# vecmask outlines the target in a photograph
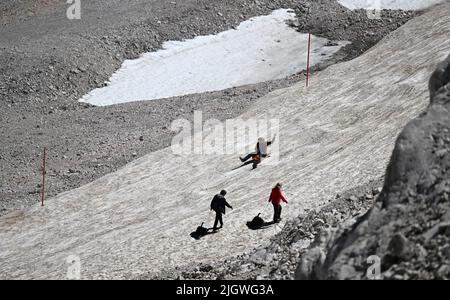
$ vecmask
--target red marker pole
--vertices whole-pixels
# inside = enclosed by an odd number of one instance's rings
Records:
[[[47,149],[48,148],[44,147],[43,165],[42,166],[42,181],[41,198],[41,206],[44,206],[45,192],[45,183],[46,167],[47,153]]]
[[[309,33],[308,38],[308,47],[307,62],[307,66],[306,83],[306,87],[310,86],[309,85],[310,69],[310,61],[311,43],[311,33]]]

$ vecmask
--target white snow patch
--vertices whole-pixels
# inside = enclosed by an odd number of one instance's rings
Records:
[[[381,9],[404,10],[419,10],[423,9],[445,2],[445,0],[339,0],[338,2],[342,5],[350,9]]]
[[[235,29],[223,32],[216,35],[202,36],[186,41],[174,41],[163,43],[163,50],[144,54],[140,59],[124,61],[123,65],[112,77],[107,87],[97,89],[84,96],[80,101],[99,106],[104,106],[129,102],[158,99],[212,91],[217,91],[239,86],[284,78],[306,69],[308,35],[299,33],[294,29],[286,24],[286,21],[294,19],[296,15],[288,9],[275,10],[271,15],[256,17],[242,23]],[[348,42],[341,42],[334,46],[325,46],[329,40],[314,37],[312,41],[312,52],[311,57],[313,65],[327,59]]]

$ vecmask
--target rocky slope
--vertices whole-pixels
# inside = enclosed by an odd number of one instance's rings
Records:
[[[430,104],[425,113],[407,125],[399,137],[388,167],[383,190],[374,207],[346,232],[330,242],[329,247],[323,244],[306,255],[312,259],[301,262],[296,278],[329,279],[366,279],[367,257],[375,255],[381,259],[381,279],[450,279],[450,56],[440,64],[430,79]],[[319,251],[326,253],[326,259],[322,260],[314,254]]]

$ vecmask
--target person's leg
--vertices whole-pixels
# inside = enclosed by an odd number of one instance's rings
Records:
[[[262,161],[260,160],[254,160],[252,161],[253,165],[253,169],[256,169],[260,163]]]
[[[213,229],[214,231],[217,230],[217,226],[219,221],[219,215],[221,215],[220,213],[216,212],[216,215],[214,224]]]
[[[278,222],[281,221],[282,206],[283,205],[279,205],[278,210]]]
[[[277,207],[274,203],[273,205],[274,211],[273,220],[274,224],[277,220]]]
[[[219,213],[219,219],[220,227],[218,228],[222,228],[223,226],[223,220],[222,213]]]
[[[240,157],[240,160],[243,162],[245,162],[254,156],[252,155],[255,155],[255,153],[251,153],[249,154],[243,158]]]
[[[274,222],[277,223],[280,221],[281,211],[281,205],[274,205],[274,212],[275,210],[274,217]]]

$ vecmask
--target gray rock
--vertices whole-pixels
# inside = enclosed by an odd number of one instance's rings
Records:
[[[349,197],[349,201],[355,202],[359,200],[358,199],[356,196],[353,195]]]
[[[383,191],[383,188],[379,187],[377,188],[372,190],[372,194],[375,196],[379,194]]]
[[[266,258],[267,254],[267,250],[265,249],[259,249],[250,257],[250,261],[256,264],[261,265],[266,265],[268,262]]]
[[[442,279],[446,279],[450,278],[450,266],[448,265],[443,265],[437,270],[436,274],[438,278]]]
[[[439,231],[438,229],[439,234],[445,235],[449,237],[450,237],[450,222],[446,222],[444,223],[440,223],[438,227],[439,227]]]
[[[428,241],[432,239],[438,235],[441,234],[448,236],[450,236],[450,222],[443,222],[434,226],[423,235],[426,241]]]
[[[203,265],[205,266],[201,266],[199,269],[199,271],[204,272],[209,272],[213,270],[213,267],[210,265]]]
[[[407,260],[411,258],[415,253],[415,249],[413,244],[403,235],[399,233],[394,235],[389,243],[387,251],[388,251],[387,257],[397,259],[403,260]]]
[[[319,247],[315,247],[302,256],[301,260],[295,272],[295,279],[302,280],[315,279],[317,271],[316,269],[324,263],[326,257],[325,253],[323,249]]]
[[[365,197],[365,199],[371,200],[375,198],[374,197],[373,194],[366,194]]]

